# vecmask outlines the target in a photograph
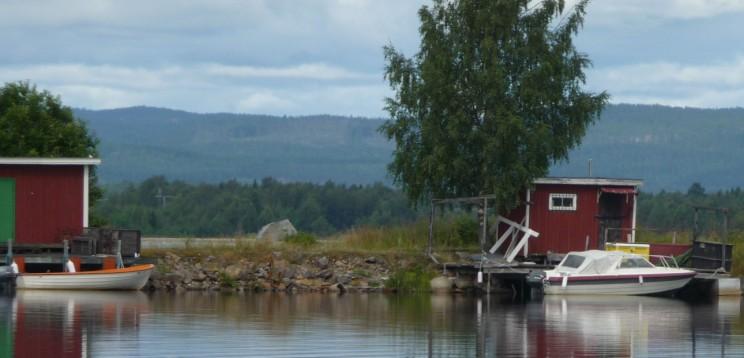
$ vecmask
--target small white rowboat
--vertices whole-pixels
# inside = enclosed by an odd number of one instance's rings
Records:
[[[64,290],[139,290],[145,286],[154,267],[151,263],[123,268],[91,271],[75,272],[41,273],[21,273],[16,276],[16,289],[25,289]]]

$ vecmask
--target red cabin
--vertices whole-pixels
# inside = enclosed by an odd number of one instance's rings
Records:
[[[60,244],[65,237],[80,235],[88,223],[89,179],[90,167],[101,163],[100,159],[90,158],[0,158],[0,244],[5,244],[9,238],[20,245],[47,244]]]
[[[517,248],[521,255],[555,253],[603,248],[605,242],[635,242],[637,193],[643,181],[632,179],[585,178],[541,178],[534,181],[534,188],[525,193],[525,203],[511,212],[505,218],[501,218],[497,237],[504,237],[506,231],[513,233],[524,233],[523,246]]]

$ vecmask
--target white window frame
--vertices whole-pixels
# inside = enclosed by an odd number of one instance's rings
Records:
[[[551,193],[549,196],[549,210],[554,211],[577,211],[577,194],[573,193]],[[568,198],[572,199],[572,206],[554,206],[553,201],[554,198]]]

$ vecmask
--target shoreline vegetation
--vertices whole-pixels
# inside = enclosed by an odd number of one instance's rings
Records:
[[[111,226],[140,228],[146,236],[166,235],[172,237],[202,236],[236,238],[238,245],[206,247],[190,245],[187,237],[183,249],[149,249],[144,254],[158,261],[158,273],[154,275],[151,287],[157,289],[293,290],[338,290],[342,289],[415,291],[428,290],[426,283],[437,271],[423,254],[428,238],[427,207],[411,209],[401,192],[380,184],[368,186],[335,184],[283,183],[269,178],[253,183],[228,182],[198,185],[155,177],[138,184],[127,184],[108,193],[95,212],[108,219]],[[639,200],[637,242],[642,243],[690,243],[694,205],[729,208],[729,243],[734,244],[732,275],[743,276],[744,270],[744,192],[739,189],[709,193],[697,182],[686,192],[641,193]],[[452,256],[457,252],[476,252],[478,225],[472,208],[453,208],[437,222],[435,252]],[[245,233],[257,231],[264,223],[288,217],[304,234],[287,243],[258,243]],[[719,241],[722,232],[720,216],[701,212],[699,226],[704,240]]]
[[[424,254],[429,224],[421,221],[414,224],[381,229],[364,228],[356,229],[322,239],[306,233],[300,233],[281,241],[259,241],[252,237],[235,238],[233,245],[195,245],[187,238],[183,248],[156,248],[143,250],[143,257],[157,260],[156,266],[147,289],[180,291],[189,290],[214,290],[244,292],[254,291],[291,292],[342,292],[346,291],[365,292],[429,292],[431,280],[438,275],[437,269]],[[468,224],[439,225],[436,229],[439,234],[459,235],[454,230]]]
[[[215,290],[233,292],[431,292],[430,281],[440,275],[439,270],[424,253],[428,236],[428,222],[421,220],[413,224],[381,228],[358,228],[320,239],[310,234],[300,233],[283,241],[259,241],[252,237],[236,237],[233,244],[198,244],[184,237],[184,246],[179,248],[153,248],[143,250],[143,256],[158,261],[147,289],[172,291],[201,290]],[[435,226],[438,256],[442,261],[454,260],[457,252],[477,252],[476,240],[466,240],[475,235],[476,224],[461,217],[453,217]],[[638,243],[671,243],[673,239],[680,244],[690,243],[690,232],[667,233],[639,230]],[[728,241],[734,245],[732,274],[740,276],[744,273],[744,232],[732,232]],[[457,284],[455,290],[463,292],[473,289],[470,283]]]
[[[402,250],[368,251],[346,247],[342,243],[332,242],[310,245],[287,243],[257,242],[253,239],[239,239],[234,246],[221,245],[215,246],[186,247],[179,249],[153,249],[145,251],[143,256],[157,259],[156,268],[146,289],[178,291],[191,290],[216,290],[232,292],[337,292],[354,291],[358,292],[391,291],[428,292],[430,280],[436,275],[436,270],[420,251]]]

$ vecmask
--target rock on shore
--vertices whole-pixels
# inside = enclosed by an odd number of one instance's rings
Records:
[[[170,252],[158,259],[157,267],[150,279],[147,289],[154,290],[214,290],[237,291],[275,291],[287,292],[310,291],[342,292],[347,290],[358,291],[373,291],[382,290],[390,274],[390,268],[385,259],[379,257],[347,256],[340,258],[324,256],[309,256],[297,261],[293,262],[284,257],[281,252],[275,252],[260,260],[243,259],[229,262],[225,259],[212,256],[200,257],[182,257]]]

